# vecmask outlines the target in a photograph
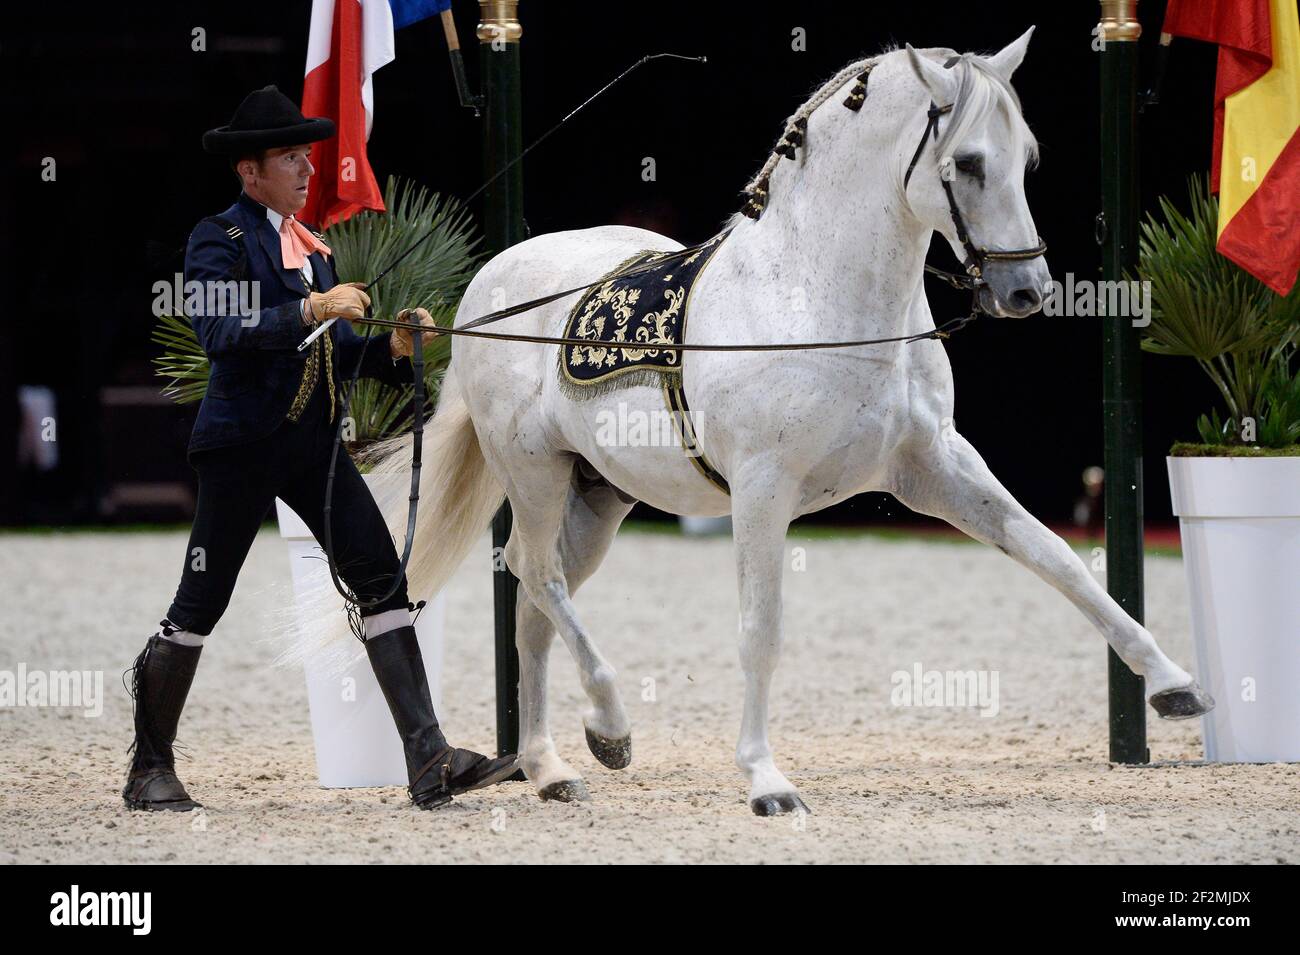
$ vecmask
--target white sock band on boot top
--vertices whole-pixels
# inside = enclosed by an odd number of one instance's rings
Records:
[[[183,630],[179,630],[168,633],[164,630],[160,630],[159,633],[163,639],[182,645],[192,647],[202,646],[206,635],[202,635]]]
[[[411,625],[411,618],[408,608],[397,608],[363,618],[364,629],[367,640],[372,639],[390,631],[403,627]]]

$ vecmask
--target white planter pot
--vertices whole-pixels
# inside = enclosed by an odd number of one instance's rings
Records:
[[[1300,761],[1300,457],[1248,458],[1168,458],[1173,511],[1179,516],[1200,682],[1216,700],[1216,708],[1202,718],[1206,760],[1222,762]]]
[[[342,674],[310,660],[304,665],[320,786],[327,788],[406,786],[408,781],[402,746],[390,712],[365,654]],[[295,595],[301,595],[330,580],[322,549],[296,513],[277,498],[276,504],[280,533],[287,543]],[[441,673],[445,598],[440,592],[421,609],[415,626],[436,713],[441,710]],[[378,479],[407,481],[404,475],[389,475]],[[363,475],[372,490],[378,476]]]

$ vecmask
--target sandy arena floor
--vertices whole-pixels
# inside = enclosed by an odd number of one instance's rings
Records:
[[[259,629],[289,583],[284,544],[268,527],[255,543],[230,609],[208,641],[179,733],[194,758],[179,763],[183,780],[207,809],[203,815],[129,813],[119,798],[130,735],[130,703],[119,679],[171,601],[185,544],[184,533],[0,535],[0,580],[5,580],[0,669],[103,669],[106,704],[97,720],[70,709],[0,707],[0,861],[29,863],[380,862],[851,862],[1300,863],[1300,765],[1202,766],[1199,722],[1165,723],[1148,716],[1153,767],[1125,768],[1106,763],[1105,643],[1060,595],[995,551],[967,544],[859,536],[791,541],[806,548],[806,571],[786,573],[787,643],[773,694],[772,738],[778,761],[813,811],[805,819],[753,817],[745,803],[746,787],[732,760],[743,692],[735,639],[737,606],[731,541],[625,531],[576,603],[618,675],[634,725],[634,764],[620,773],[601,768],[583,744],[577,674],[559,640],[552,659],[552,725],[559,751],[586,776],[593,800],[582,804],[542,803],[522,781],[463,797],[439,813],[414,812],[401,789],[323,790],[317,786],[304,683],[299,672],[268,667],[276,651]],[[494,737],[489,549],[484,538],[481,562],[464,565],[450,587],[442,723],[456,744],[490,750]],[[891,674],[920,664],[927,670],[997,670],[1001,710],[990,719],[971,709],[892,706]],[[1147,565],[1147,622],[1170,656],[1191,667],[1184,578],[1178,559],[1150,558]],[[616,581],[631,579],[665,597],[626,596]],[[656,700],[642,699],[646,680],[653,680]]]

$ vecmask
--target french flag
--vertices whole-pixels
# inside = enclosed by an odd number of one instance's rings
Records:
[[[313,144],[310,160],[317,171],[312,179],[307,203],[298,218],[322,229],[363,209],[385,210],[381,192],[365,152],[374,116],[373,73],[394,59],[394,31],[450,7],[450,0],[313,0],[301,110],[304,115],[333,118],[338,132],[333,139]]]

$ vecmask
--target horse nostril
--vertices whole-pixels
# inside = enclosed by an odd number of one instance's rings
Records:
[[[1031,311],[1040,307],[1042,300],[1040,292],[1034,288],[1022,288],[1014,291],[1010,297],[1011,304],[1017,311],[1024,310]]]

